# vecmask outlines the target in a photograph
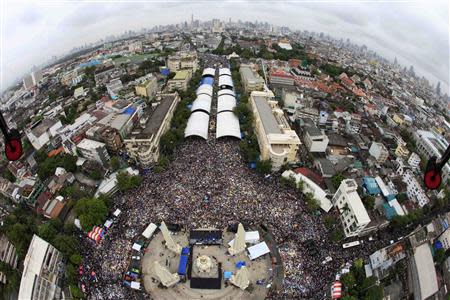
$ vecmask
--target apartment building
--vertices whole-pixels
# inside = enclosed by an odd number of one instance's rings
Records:
[[[61,252],[44,240],[36,235],[34,235],[31,242],[26,256],[24,262],[24,267],[18,295],[18,299],[38,300],[59,299],[63,298],[61,286],[61,281],[64,273],[61,271],[63,267],[63,256]]]
[[[388,151],[384,145],[384,144],[376,142],[372,142],[372,143],[369,149],[369,154],[375,158],[377,162],[381,164],[385,162],[389,156],[389,155]]]
[[[250,96],[250,102],[254,117],[255,126],[255,130],[258,140],[262,160],[271,160],[272,164],[273,170],[279,170],[283,164],[297,161],[296,155],[301,142],[295,131],[291,129],[287,120],[281,108],[279,108],[272,91],[264,92],[253,91]]]
[[[264,80],[258,73],[254,71],[250,65],[241,64],[239,70],[245,92],[259,91],[263,90],[264,86]]]
[[[77,145],[77,148],[80,152],[83,157],[89,160],[96,161],[104,165],[108,162],[110,158],[108,153],[106,149],[106,145],[103,143],[85,138]]]
[[[173,93],[171,94],[163,94],[157,95],[156,100],[158,104],[154,110],[150,110],[145,113],[139,124],[124,141],[128,154],[134,159],[144,166],[150,165],[158,160],[160,155],[159,148],[160,137],[170,128],[170,123],[177,105],[180,100],[178,93]]]
[[[340,218],[344,231],[346,237],[358,236],[371,221],[369,216],[357,192],[357,188],[358,186],[355,180],[351,179],[344,179],[341,183],[332,200],[333,205],[340,211]]]

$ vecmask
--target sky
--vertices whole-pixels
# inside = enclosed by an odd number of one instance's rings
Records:
[[[256,0],[249,1],[229,0],[214,1],[200,0],[166,0],[162,1],[146,0],[1,0],[0,5],[1,28],[0,45],[0,91],[5,89],[24,74],[30,71],[33,65],[37,66],[47,61],[54,55],[60,56],[74,47],[93,42],[112,34],[120,34],[127,30],[137,30],[154,26],[172,24],[190,20],[192,13],[195,19],[208,20],[214,18],[250,21],[268,22],[280,26],[287,26],[295,30],[305,30],[322,32],[336,38],[343,38],[360,45],[364,44],[391,61],[396,57],[399,63],[408,67],[413,64],[417,75],[424,76],[434,84],[440,81],[443,92],[449,93],[449,80],[450,74],[449,59],[450,55],[449,34],[449,4],[447,0],[416,0],[412,1],[398,0],[348,0],[344,1],[328,0],[296,0],[278,1]]]

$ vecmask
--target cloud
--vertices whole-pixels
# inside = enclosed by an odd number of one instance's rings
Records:
[[[449,76],[449,29],[448,2],[444,0],[431,1],[419,0],[406,3],[400,3],[344,1],[308,3],[289,1],[270,2],[266,1],[167,1],[94,3],[83,1],[74,2],[38,1],[24,1],[6,0],[5,18],[3,32],[3,50],[2,76],[4,84],[9,84],[15,79],[20,77],[34,65],[38,65],[56,54],[62,54],[74,47],[95,41],[111,34],[120,34],[127,30],[135,30],[185,21],[189,21],[192,13],[196,19],[207,20],[214,18],[266,22],[281,26],[288,26],[293,29],[323,32],[337,38],[348,38],[353,42],[366,45],[371,49],[391,60],[395,57],[402,63],[408,66],[412,64],[418,72],[435,81],[440,80],[443,86],[448,88]]]

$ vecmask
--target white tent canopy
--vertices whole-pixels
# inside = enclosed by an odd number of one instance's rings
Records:
[[[219,68],[219,76],[226,75],[227,75],[231,76],[231,72],[229,68]]]
[[[132,289],[140,290],[140,282],[134,281],[132,281],[130,285]]]
[[[240,130],[239,121],[235,114],[233,112],[225,111],[217,114],[217,119],[216,138],[222,138],[220,137],[230,136],[235,137],[240,139],[241,138],[241,134]]]
[[[110,228],[113,223],[113,221],[108,219],[108,221],[107,219],[105,223],[104,224],[105,229],[106,228]]]
[[[245,234],[245,243],[254,244],[258,243],[260,238],[259,232],[257,231],[246,231]],[[231,247],[233,245],[234,239],[233,239],[227,244]]]
[[[143,236],[148,239],[152,236],[157,227],[158,226],[153,223],[150,223],[146,228],[142,234],[142,236]]]
[[[142,246],[136,243],[135,242],[132,246],[132,249],[138,251],[140,251],[142,247]]]
[[[217,94],[218,96],[219,97],[223,95],[228,95],[235,96],[235,94],[233,90],[227,89],[221,89],[223,90],[219,90]]]
[[[233,87],[233,82],[230,76],[220,76],[219,79],[219,87],[224,86],[229,86]]]
[[[249,255],[250,260],[253,260],[268,253],[270,253],[270,250],[265,242],[262,242],[247,248]]]
[[[210,96],[211,97],[212,97],[213,91],[213,87],[211,85],[207,84],[203,84],[199,86],[196,92],[197,96],[202,95],[200,94],[205,94]]]
[[[116,218],[117,217],[120,215],[121,211],[120,209],[116,209],[113,214]]]
[[[234,96],[227,95],[223,95],[218,97],[218,101],[217,112],[219,113],[225,111],[233,111],[234,107],[236,107],[236,100]]]
[[[187,125],[185,129],[185,137],[194,136],[199,136],[205,139],[206,140],[208,136],[209,119],[209,115],[206,113],[201,111],[197,111],[192,113],[188,120]]]
[[[211,105],[211,101],[212,101],[210,96],[203,94],[202,94],[197,97],[197,98],[193,103],[191,110],[193,112],[198,110],[202,110],[206,112],[210,113]]]
[[[202,76],[209,75],[214,77],[215,75],[215,69],[213,68],[205,68],[203,71]]]

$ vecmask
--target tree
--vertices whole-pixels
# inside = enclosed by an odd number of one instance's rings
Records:
[[[364,203],[369,209],[373,209],[375,204],[375,197],[371,196],[372,195],[368,195],[364,197]]]
[[[70,257],[71,255],[76,253],[77,249],[78,241],[72,236],[70,236],[62,234],[58,234],[53,240],[53,246],[64,254],[65,256]]]
[[[94,170],[93,171],[89,173],[89,177],[94,180],[98,180],[102,179],[102,177],[101,173],[97,170],[96,169]]]
[[[85,297],[85,296],[78,286],[74,285],[70,285],[70,291],[72,295],[75,299],[84,299]]]
[[[111,156],[110,162],[110,166],[113,171],[115,171],[119,169],[120,167],[120,161],[119,157],[115,156],[113,156],[112,158]]]
[[[43,239],[49,242],[51,242],[55,237],[58,233],[58,232],[49,222],[43,224],[38,227],[38,235]]]
[[[348,272],[348,273],[342,275],[341,278],[341,282],[343,285],[346,291],[352,290],[354,287],[356,283],[356,280],[352,272]]]
[[[337,174],[332,177],[332,183],[335,189],[338,189],[340,185],[340,184],[345,178],[345,176],[344,176],[340,173]]]
[[[89,231],[92,227],[103,223],[105,220],[108,213],[108,209],[103,199],[95,198],[84,198],[79,200],[78,200],[75,206],[75,210],[80,220],[81,225],[84,230]]]
[[[10,170],[6,169],[3,172],[3,177],[10,181],[10,182],[14,183],[16,181],[16,177],[12,174]]]
[[[71,263],[72,263],[77,266],[81,265],[83,261],[82,256],[79,254],[72,254],[69,259]]]
[[[261,174],[267,174],[271,173],[272,169],[272,165],[270,160],[261,160],[256,163],[256,171]]]
[[[439,248],[441,249],[436,250],[434,258],[435,262],[439,265],[442,265],[445,261],[447,257],[446,258],[445,250],[443,248]]]
[[[320,207],[320,206],[319,202],[315,199],[313,194],[311,193],[306,193],[305,196],[305,200],[307,204],[308,209],[311,211],[315,211],[319,209]]]

